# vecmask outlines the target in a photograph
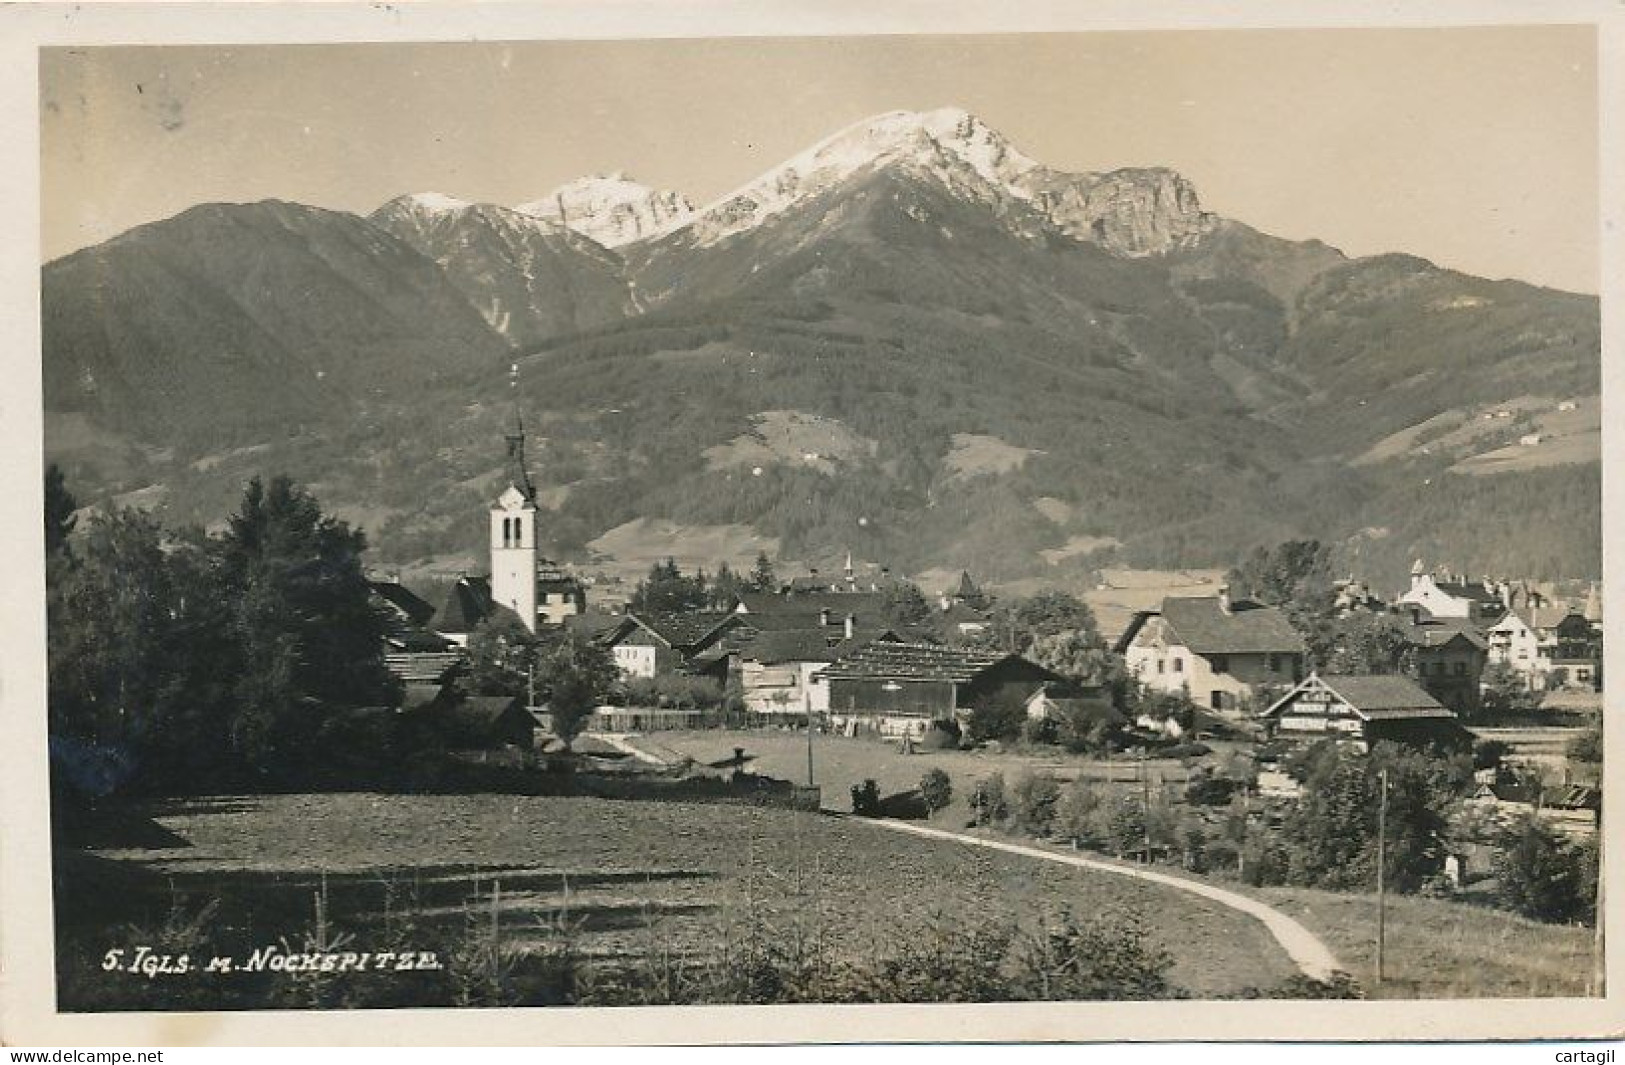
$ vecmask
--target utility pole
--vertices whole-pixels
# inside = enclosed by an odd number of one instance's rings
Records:
[[[1589,991],[1589,995],[1600,997],[1606,995],[1606,963],[1604,923],[1606,851],[1602,829],[1602,810],[1599,804],[1595,826],[1598,851],[1597,880],[1594,901],[1594,925],[1592,971]]]
[[[1380,988],[1384,975],[1385,931],[1385,907],[1386,885],[1385,875],[1386,855],[1386,819],[1388,800],[1389,772],[1385,767],[1379,772],[1380,788],[1377,846],[1377,916],[1375,985]]]
[[[1143,860],[1146,865],[1151,864],[1151,839],[1149,811],[1150,795],[1150,784],[1147,760],[1148,754],[1140,760],[1140,768],[1142,784],[1142,821],[1144,856]]]
[[[806,748],[808,788],[815,787],[813,740],[814,720],[810,693],[804,693],[804,704],[806,712],[807,750]]]

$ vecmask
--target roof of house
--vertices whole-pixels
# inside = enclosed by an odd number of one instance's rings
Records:
[[[469,633],[494,612],[495,606],[491,593],[489,578],[481,576],[461,578],[448,589],[446,601],[434,616],[432,626],[438,632]]]
[[[1222,610],[1219,597],[1167,597],[1162,601],[1161,610],[1140,612],[1119,641],[1123,645],[1133,637],[1145,618],[1160,613],[1180,642],[1196,654],[1306,653],[1304,640],[1278,608],[1264,606],[1245,600],[1233,602],[1229,612]]]
[[[1355,674],[1322,675],[1312,674],[1274,702],[1261,716],[1270,717],[1290,704],[1305,691],[1316,690],[1323,686],[1339,697],[1367,721],[1390,721],[1424,719],[1455,719],[1456,715],[1410,679],[1401,675]]]
[[[934,644],[875,641],[856,648],[821,672],[825,680],[859,680],[884,679],[915,682],[936,681],[969,682],[999,663],[1012,659],[1024,662],[1058,680],[1059,676],[1017,655],[954,648]]]
[[[1498,606],[1503,605],[1498,587],[1485,587],[1484,582],[1472,582],[1450,581],[1435,579],[1434,584],[1440,591],[1455,598],[1472,600],[1483,603],[1491,603]]]
[[[472,730],[486,730],[497,724],[504,716],[521,707],[521,700],[515,696],[468,696],[459,700],[446,703],[442,712],[445,718],[460,728]]]
[[[1470,622],[1464,619],[1432,618],[1421,622],[1401,622],[1402,630],[1408,642],[1415,647],[1428,648],[1441,648],[1458,639],[1466,641],[1480,650],[1487,648],[1488,642],[1479,630]]]
[[[397,581],[368,581],[371,592],[391,605],[412,625],[421,626],[428,622],[435,612],[431,605]]]
[[[753,615],[809,614],[816,616],[822,610],[828,609],[832,615],[841,616],[847,613],[877,617],[882,615],[884,610],[883,592],[819,591],[765,592],[747,592],[740,595],[739,611]]]
[[[613,634],[606,637],[612,642],[619,640],[636,628],[642,628],[673,649],[691,648],[703,643],[723,629],[739,623],[740,619],[735,614],[714,612],[662,613],[628,613],[622,618]]]
[[[1454,715],[1431,695],[1406,676],[1365,674],[1361,675],[1332,675],[1319,677],[1324,684],[1363,715],[1373,720]]]
[[[833,626],[828,628],[793,629],[758,631],[754,637],[740,642],[738,649],[741,659],[768,664],[798,661],[811,662],[833,662],[860,646],[878,640],[899,641],[897,634],[889,629],[854,630],[852,638],[846,638],[842,628]]]
[[[563,623],[566,630],[571,633],[589,639],[596,639],[609,633],[622,623],[625,616],[590,610],[580,614],[567,616]]]

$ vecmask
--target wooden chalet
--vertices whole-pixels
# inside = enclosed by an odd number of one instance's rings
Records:
[[[885,735],[923,735],[930,721],[956,718],[984,701],[1010,699],[1023,704],[1040,686],[1065,682],[1059,675],[1021,656],[947,647],[935,644],[875,641],[855,649],[819,672],[828,687],[831,719],[836,728],[872,727]]]
[[[1381,740],[1415,746],[1470,746],[1472,737],[1453,712],[1407,677],[1396,675],[1320,675],[1313,672],[1260,714],[1260,721],[1271,738],[1309,743],[1327,739],[1358,745],[1363,751]]]

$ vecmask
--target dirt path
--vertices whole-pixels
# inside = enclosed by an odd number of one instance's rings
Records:
[[[923,826],[904,821],[851,817],[851,821],[858,821],[895,831],[952,841],[966,845],[1001,851],[1146,881],[1188,892],[1249,915],[1260,921],[1302,972],[1312,979],[1325,981],[1344,968],[1325,944],[1293,918],[1255,899],[1202,882],[1144,869],[1133,868],[1097,860]]]

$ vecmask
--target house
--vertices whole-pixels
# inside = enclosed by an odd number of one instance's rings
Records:
[[[1124,658],[1128,670],[1146,687],[1171,694],[1184,693],[1199,706],[1220,710],[1237,710],[1253,700],[1265,688],[1294,684],[1301,678],[1307,647],[1281,610],[1246,601],[1232,601],[1224,585],[1216,597],[1165,597],[1157,610],[1137,611],[1113,649]]]
[[[743,622],[735,613],[693,612],[678,614],[628,613],[621,618],[616,626],[598,638],[609,649],[623,676],[629,678],[650,678],[682,672],[693,672],[703,653],[714,646],[728,630]]]
[[[1328,739],[1354,744],[1363,750],[1382,740],[1417,746],[1440,744],[1451,746],[1471,745],[1472,735],[1459,723],[1458,716],[1409,678],[1398,675],[1320,675],[1313,672],[1264,711],[1258,718],[1270,738],[1307,743]]]
[[[1602,638],[1600,630],[1582,611],[1571,608],[1546,631],[1547,651],[1551,664],[1549,687],[1588,691],[1600,691],[1602,684]]]
[[[469,696],[444,687],[411,684],[406,691],[401,711],[410,726],[425,730],[449,751],[492,750],[510,746],[528,750],[534,747],[536,720],[518,696]]]
[[[1128,725],[1128,718],[1114,706],[1104,689],[1097,687],[1069,687],[1061,685],[1045,684],[1038,687],[1026,701],[1027,716],[1035,720],[1061,720],[1099,722],[1110,728],[1119,728]]]
[[[896,632],[887,628],[858,630],[849,622],[838,626],[757,631],[734,650],[742,694],[746,709],[756,714],[786,716],[798,719],[810,713],[821,714],[830,711],[829,687],[820,674],[830,664],[859,647],[876,640],[901,642]]]
[[[799,590],[789,587],[778,592],[748,592],[740,594],[734,612],[758,619],[793,616],[805,619],[825,614],[835,618],[849,614],[877,619],[885,614],[886,600],[884,593],[869,591],[832,591],[826,588]]]
[[[836,728],[872,727],[886,735],[923,735],[930,721],[957,718],[976,705],[1006,699],[1025,703],[1036,688],[1065,681],[1057,674],[1021,656],[947,647],[938,644],[894,642],[881,640],[854,648],[819,673],[828,688],[831,722]]]
[[[1414,615],[1407,621],[1401,622],[1401,629],[1414,662],[1415,676],[1428,693],[1458,714],[1470,715],[1480,709],[1483,671],[1488,658],[1488,641],[1470,621],[1458,618],[1428,618],[1419,607],[1413,607]]]
[[[368,580],[370,596],[375,607],[385,619],[384,654],[386,669],[397,679],[407,684],[440,682],[447,678],[464,661],[459,648],[450,640],[429,629],[436,612],[431,605],[395,580]]]
[[[448,588],[445,600],[430,622],[428,628],[459,648],[466,648],[469,636],[482,623],[494,615],[499,608],[492,597],[490,579],[486,577],[463,575]]]
[[[1420,559],[1412,566],[1410,587],[1397,598],[1396,605],[1404,614],[1410,606],[1418,607],[1432,617],[1464,619],[1483,628],[1492,625],[1506,613],[1509,590],[1504,582],[1497,582],[1487,577],[1478,582],[1453,577],[1447,573],[1436,576],[1427,570]]]
[[[1556,628],[1570,615],[1570,608],[1531,595],[1524,601],[1526,605],[1516,605],[1486,633],[1488,661],[1510,667],[1523,678],[1531,691],[1542,691],[1552,686],[1553,656],[1557,648]]]

